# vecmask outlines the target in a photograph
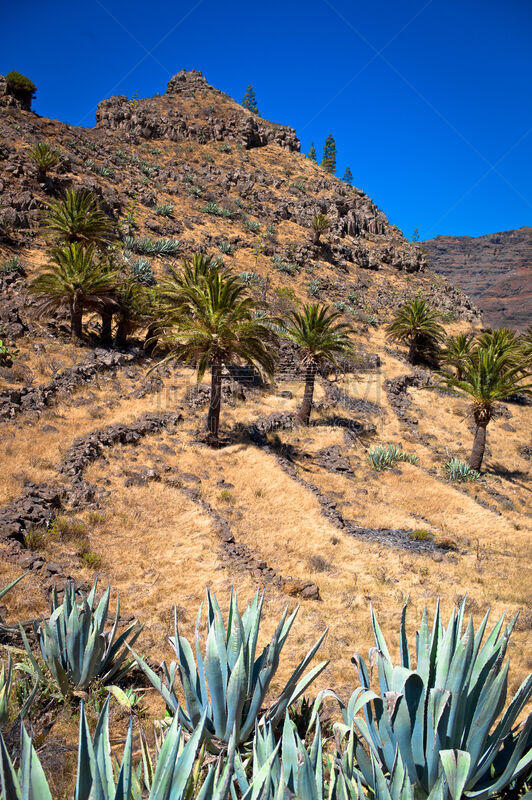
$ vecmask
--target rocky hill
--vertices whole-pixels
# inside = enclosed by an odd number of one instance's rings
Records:
[[[256,117],[207,83],[199,72],[181,72],[169,82],[166,94],[144,99],[111,98],[100,103],[94,129],[76,128],[22,109],[0,81],[0,338],[19,349],[11,366],[0,367],[0,584],[28,569],[28,577],[7,596],[0,612],[12,621],[44,613],[51,587],[71,576],[87,588],[97,574],[120,592],[123,618],[137,617],[146,624],[137,646],[153,661],[167,657],[174,602],[183,634],[189,635],[206,585],[213,587],[225,608],[232,584],[244,601],[266,587],[267,635],[285,604],[301,603],[297,633],[286,647],[281,679],[327,625],[330,631],[321,655],[331,661],[316,687],[332,686],[346,698],[353,687],[351,655],[372,645],[368,606],[371,601],[392,647],[397,645],[402,602],[409,596],[412,621],[440,595],[445,614],[467,593],[467,608],[479,617],[489,608],[522,612],[512,645],[512,691],[530,666],[526,645],[532,624],[532,601],[527,560],[530,550],[530,408],[521,397],[499,410],[489,427],[485,477],[472,484],[450,484],[442,469],[450,456],[467,457],[473,437],[467,402],[441,393],[434,371],[410,367],[405,349],[386,340],[385,324],[403,299],[421,294],[439,308],[448,333],[480,329],[480,315],[465,293],[429,269],[423,249],[408,242],[365,193],[338,180],[301,154],[295,131]],[[293,415],[303,395],[302,369],[291,346],[279,347],[275,381],[264,385],[234,373],[224,380],[220,448],[209,447],[204,434],[208,385],[197,387],[193,368],[182,363],[148,372],[156,363],[143,347],[144,330],[124,348],[103,348],[99,342],[100,317],[86,315],[83,345],[72,344],[63,315],[37,318],[27,284],[46,264],[50,244],[39,225],[44,204],[73,186],[93,191],[122,231],[112,253],[132,268],[140,259],[157,280],[197,250],[220,256],[277,315],[286,315],[300,301],[330,301],[353,323],[357,357],[338,372],[319,375],[311,426],[299,428]],[[397,443],[417,458],[381,472],[372,469],[367,452],[374,444]],[[28,151],[43,140],[61,151],[59,164],[39,178]],[[75,734],[63,722],[53,729],[40,753],[66,752]],[[311,220],[320,211],[332,222],[318,243],[313,242]],[[145,696],[150,715],[162,710]],[[162,239],[167,255],[154,253]]]
[[[463,289],[466,294],[473,299],[483,313],[484,319],[490,326],[508,326],[518,329],[526,328],[532,318],[532,227],[525,226],[519,229],[490,234],[478,237],[466,237],[439,236],[421,243],[426,250],[432,269]]]

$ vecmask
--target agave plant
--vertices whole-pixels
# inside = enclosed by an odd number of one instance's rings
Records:
[[[182,245],[179,240],[163,239],[153,239],[149,237],[136,238],[131,236],[124,236],[124,249],[134,252],[141,255],[176,255],[182,249]]]
[[[395,444],[388,445],[377,445],[370,449],[368,453],[368,457],[373,468],[377,471],[382,471],[386,469],[391,468],[399,461],[417,464],[419,460],[417,456],[404,451],[401,447]]]
[[[194,770],[203,733],[204,718],[185,744],[182,728],[177,726],[177,718],[167,732],[152,776],[142,775],[147,752],[143,751],[143,760],[136,771],[132,770],[133,754],[133,732],[131,718],[121,761],[117,760],[111,751],[109,731],[109,698],[107,698],[97,723],[93,737],[91,737],[83,703],[81,707],[78,747],[77,770],[74,800],[140,800],[143,796],[143,783],[149,790],[148,800],[183,800],[191,798],[191,788],[199,788],[194,800],[224,800],[228,795],[232,776],[233,752],[217,769],[211,765],[201,788]],[[26,730],[21,725],[20,769],[16,771],[0,732],[0,796],[5,800],[52,800],[52,794],[42,766]]]
[[[365,716],[359,717],[360,705],[351,703],[343,712],[345,725],[354,732],[352,753],[365,783],[372,786],[373,767],[369,754],[376,758],[384,770],[392,773],[398,752],[418,798],[428,797],[438,784],[444,781],[442,788],[443,797],[450,795],[456,800],[463,796],[480,800],[495,795],[528,770],[532,764],[532,713],[519,730],[515,724],[532,695],[532,674],[527,677],[502,716],[506,699],[509,662],[503,663],[508,643],[516,618],[506,625],[502,616],[483,642],[489,615],[488,611],[475,634],[472,617],[464,627],[465,600],[453,611],[447,629],[442,623],[438,602],[431,633],[425,611],[416,638],[416,669],[413,668],[405,630],[406,604],[403,610],[400,634],[401,664],[394,666],[373,610],[372,621],[376,646],[371,657],[377,664],[380,693],[363,705]],[[362,657],[355,656],[363,691],[369,691],[370,673]]]
[[[479,480],[481,476],[479,472],[471,468],[468,463],[456,458],[452,458],[443,465],[444,474],[449,480],[455,482],[471,482]]]
[[[256,659],[256,652],[264,596],[257,593],[242,615],[238,611],[236,593],[231,593],[227,629],[214,593],[207,590],[208,632],[204,656],[201,652],[199,633],[203,604],[197,614],[194,650],[186,638],[179,635],[175,613],[175,636],[170,639],[178,660],[168,666],[163,662],[163,680],[134,652],[138,663],[152,684],[162,696],[171,712],[179,717],[183,725],[191,732],[198,723],[202,714],[206,714],[205,736],[212,751],[219,752],[229,741],[234,729],[236,746],[247,744],[252,737],[257,720],[265,719],[275,727],[283,720],[286,709],[300,697],[315,678],[324,670],[329,662],[325,660],[303,675],[326,635],[326,630],[296,668],[275,702],[264,712],[263,705],[269,687],[278,667],[280,654],[296,617],[298,608],[289,616],[286,608],[271,641]],[[180,707],[175,688],[176,677],[179,677],[185,698],[186,710]]]
[[[33,627],[40,646],[42,658],[65,696],[73,690],[84,690],[96,680],[106,683],[119,681],[130,669],[132,662],[126,659],[129,651],[126,646],[134,644],[142,629],[135,621],[117,636],[119,617],[119,601],[117,597],[115,618],[111,630],[105,630],[110,598],[110,585],[104,592],[97,606],[95,607],[96,580],[88,596],[82,596],[81,604],[76,603],[76,584],[71,580],[65,588],[64,599],[60,605],[55,585],[52,593],[50,618]],[[33,658],[27,642],[25,642],[28,655]],[[38,669],[37,662],[33,659],[34,666]]]

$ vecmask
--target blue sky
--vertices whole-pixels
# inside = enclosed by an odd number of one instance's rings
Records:
[[[271,0],[266,4],[205,0],[139,2],[135,0],[52,0],[47,3],[28,1],[23,4],[10,3],[3,9],[0,36],[0,74],[15,69],[29,76],[39,87],[34,107],[38,114],[91,127],[97,102],[114,94],[148,96],[164,91],[169,77],[183,68],[201,70],[210,83],[240,101],[249,82],[254,85],[262,116],[295,127],[306,153],[313,140],[320,156],[328,132],[336,137],[339,176],[349,164],[356,185],[365,190],[408,237],[417,226],[423,239],[439,234],[476,235],[532,224],[532,3],[528,0],[349,0]]]

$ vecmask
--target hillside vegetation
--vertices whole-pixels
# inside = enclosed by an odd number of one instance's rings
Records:
[[[332,726],[336,722],[338,760],[325,771],[331,798],[388,797],[377,780],[391,781],[394,800],[402,762],[420,797],[435,789],[423,754],[414,768],[401,748],[397,765],[375,744],[371,763],[349,699],[359,686],[387,691],[357,658],[377,642],[379,659],[389,658],[410,670],[405,653],[428,605],[432,619],[437,601],[458,649],[472,641],[471,629],[460,640],[470,612],[477,629],[489,608],[494,620],[520,612],[514,626],[489,642],[490,681],[498,674],[511,631],[508,690],[513,697],[531,670],[532,598],[530,560],[530,334],[487,333],[468,296],[428,270],[423,250],[405,239],[364,192],[337,179],[301,153],[294,130],[261,119],[206,83],[200,72],[177,73],[164,95],[143,99],[112,98],[99,104],[95,129],[77,128],[35,116],[0,86],[0,451],[4,479],[0,486],[0,587],[28,572],[1,600],[0,656],[24,661],[29,675],[43,669],[25,714],[55,798],[72,790],[78,724],[102,714],[96,736],[111,722],[136,765],[141,757],[141,726],[154,752],[153,720],[162,719],[165,704],[178,718],[177,699],[164,694],[152,671],[175,656],[167,640],[177,633],[193,642],[198,607],[205,599],[211,625],[231,605],[226,676],[235,669],[255,604],[236,633],[235,588],[240,609],[266,589],[257,654],[271,639],[286,606],[299,614],[259,703],[265,714],[261,731],[275,739],[284,726],[284,763],[311,764],[316,784],[291,783],[277,795],[280,767],[271,751],[262,789],[252,788],[249,764],[237,769],[231,749],[250,745],[254,727],[250,673],[231,684],[243,727],[197,712],[205,697],[190,699],[184,665],[188,658],[175,642],[181,670],[176,686],[195,777],[181,764],[188,796],[225,798],[234,764],[239,781],[236,797],[320,797],[322,746],[302,694],[313,700],[323,688],[336,691],[320,708],[325,751],[333,753]],[[96,576],[99,582],[84,614],[105,626],[108,598],[91,617],[88,608],[111,585],[111,608],[120,594],[119,632],[138,619],[144,627],[133,642],[137,665],[125,675],[91,664],[83,675],[59,665],[45,626],[26,625],[26,643],[15,624],[62,613],[89,593]],[[435,768],[443,782],[430,797],[459,797],[485,783],[483,797],[494,796],[512,781],[475,774],[481,750],[464,738],[448,738],[446,748],[475,753],[466,778],[444,756]],[[31,680],[18,673],[23,689],[12,695],[1,723],[11,758],[20,756],[13,719],[31,694]],[[317,670],[298,693],[290,678],[301,661]],[[198,627],[198,647],[212,646],[223,661],[222,638]],[[183,742],[175,723],[165,739],[175,758]],[[530,680],[522,690],[514,719],[524,720]],[[460,696],[460,716],[484,682],[475,675],[478,687]],[[134,747],[126,741],[129,707],[135,708]],[[105,735],[93,744],[110,772]],[[530,753],[529,729],[510,741]],[[341,756],[348,737],[356,753],[349,765]],[[109,681],[119,686],[111,705],[103,705]],[[211,758],[230,751],[215,777]],[[315,659],[304,659],[327,629]],[[283,717],[289,706],[298,732]],[[403,694],[406,677],[396,666]],[[132,796],[148,796],[138,784]]]

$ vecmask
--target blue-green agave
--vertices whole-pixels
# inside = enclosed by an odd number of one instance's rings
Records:
[[[280,654],[295,619],[298,608],[289,616],[286,608],[270,642],[256,658],[256,652],[264,596],[257,593],[242,615],[238,611],[236,593],[231,593],[227,630],[215,594],[207,590],[208,631],[204,656],[201,652],[199,632],[203,603],[198,613],[196,624],[194,650],[186,638],[180,636],[175,615],[175,636],[170,639],[178,660],[168,666],[163,662],[164,678],[160,678],[141,657],[135,654],[138,664],[161,695],[172,713],[177,714],[187,730],[192,731],[206,711],[205,732],[210,749],[216,752],[226,747],[234,729],[237,747],[246,743],[252,738],[257,720],[263,716],[275,726],[283,720],[286,709],[302,695],[310,684],[327,666],[327,661],[321,662],[307,673],[303,674],[323,641],[326,630],[297,666],[275,702],[264,712],[262,708],[269,687],[278,667]],[[174,682],[178,675],[185,698],[186,709],[180,708]]]
[[[210,766],[202,785],[194,774],[205,721],[205,716],[186,742],[176,716],[164,739],[153,774],[147,782],[142,776],[142,761],[137,771],[133,769],[133,731],[131,718],[121,761],[116,760],[111,751],[109,729],[109,697],[104,704],[92,738],[88,725],[83,704],[81,708],[76,779],[74,800],[140,800],[144,797],[143,786],[148,787],[148,800],[190,800],[192,788],[197,789],[193,796],[197,800],[226,800],[230,789],[234,759],[234,739],[227,757]],[[21,726],[20,768],[16,771],[0,732],[0,797],[4,800],[52,800],[52,794],[44,772],[27,731]]]
[[[67,694],[72,690],[84,690],[96,679],[103,683],[118,682],[130,668],[132,664],[126,644],[133,645],[143,628],[134,622],[117,636],[119,620],[119,601],[117,597],[115,618],[111,629],[106,630],[110,593],[109,585],[95,606],[96,580],[87,598],[83,594],[80,605],[76,600],[76,586],[71,580],[66,587],[63,602],[59,603],[55,585],[51,600],[51,614],[48,622],[43,621],[34,628],[40,647],[42,658],[55,679],[62,693]],[[27,654],[32,658],[31,652],[26,641]],[[35,660],[33,665],[38,669]]]
[[[526,678],[505,711],[509,662],[504,660],[509,640],[516,618],[506,625],[502,616],[483,642],[489,615],[488,611],[475,634],[472,617],[464,626],[465,600],[453,611],[447,628],[442,625],[439,602],[431,631],[425,609],[416,638],[416,668],[413,667],[405,629],[406,605],[403,610],[400,634],[400,665],[394,666],[375,615],[371,613],[376,647],[370,651],[370,664],[377,666],[380,696],[373,693],[371,702],[357,703],[361,691],[370,692],[370,672],[362,657],[354,656],[362,685],[343,712],[345,725],[340,727],[343,733],[354,732],[351,744],[352,757],[365,784],[374,788],[374,767],[370,756],[377,760],[385,771],[391,773],[399,755],[417,798],[425,798],[443,781],[443,797],[483,800],[498,793],[532,766],[532,713],[518,729],[517,720],[532,695],[532,674]]]

